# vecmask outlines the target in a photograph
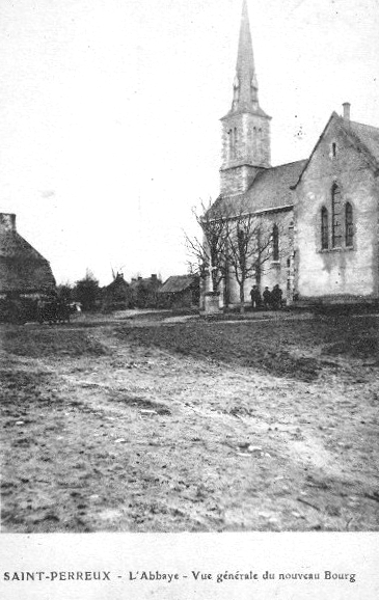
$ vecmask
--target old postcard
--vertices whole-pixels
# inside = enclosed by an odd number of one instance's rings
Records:
[[[2,1],[0,8],[1,91],[0,100],[0,298],[1,482],[0,597],[5,600],[247,599],[377,598],[379,593],[378,432],[379,370],[379,112],[378,107],[379,7],[376,0],[107,0]]]

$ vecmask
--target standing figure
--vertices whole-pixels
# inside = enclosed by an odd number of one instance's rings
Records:
[[[271,308],[272,302],[272,295],[268,287],[266,286],[264,291],[263,294],[263,302],[265,310],[269,310]]]
[[[257,285],[254,285],[251,290],[250,292],[252,307],[253,309],[257,310],[260,308],[261,304],[261,295]]]
[[[274,310],[278,310],[283,307],[282,306],[282,297],[283,293],[281,289],[278,284],[276,284],[273,289],[271,293],[272,301],[272,303]]]

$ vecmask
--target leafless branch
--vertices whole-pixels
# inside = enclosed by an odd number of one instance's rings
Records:
[[[214,204],[210,199],[208,205],[201,201],[201,210],[200,214],[196,209],[192,211],[196,221],[201,229],[203,239],[201,240],[197,237],[190,237],[185,233],[185,241],[189,255],[195,260],[198,266],[198,271],[201,277],[211,276],[212,288],[214,292],[218,291],[221,281],[225,278],[226,270],[226,253],[229,225],[229,221],[224,213],[217,209],[217,200]]]

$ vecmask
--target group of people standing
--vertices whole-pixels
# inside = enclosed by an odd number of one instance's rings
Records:
[[[262,309],[267,310],[280,310],[283,306],[283,293],[281,289],[277,283],[270,292],[269,288],[266,285],[262,295],[257,285],[253,286],[250,293],[252,305],[252,308],[256,310]]]

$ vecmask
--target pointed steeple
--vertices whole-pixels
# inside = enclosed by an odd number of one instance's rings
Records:
[[[220,171],[221,175],[221,194],[234,194],[246,191],[260,170],[270,167],[270,122],[271,118],[260,108],[258,98],[258,89],[247,5],[247,1],[243,0],[242,14],[239,38],[235,79],[233,83],[233,100],[231,110],[221,119],[222,125],[222,163]]]
[[[255,69],[252,41],[246,0],[243,0],[242,14],[241,21],[235,79],[233,83],[233,95],[232,112],[261,112],[258,101],[258,86]]]

